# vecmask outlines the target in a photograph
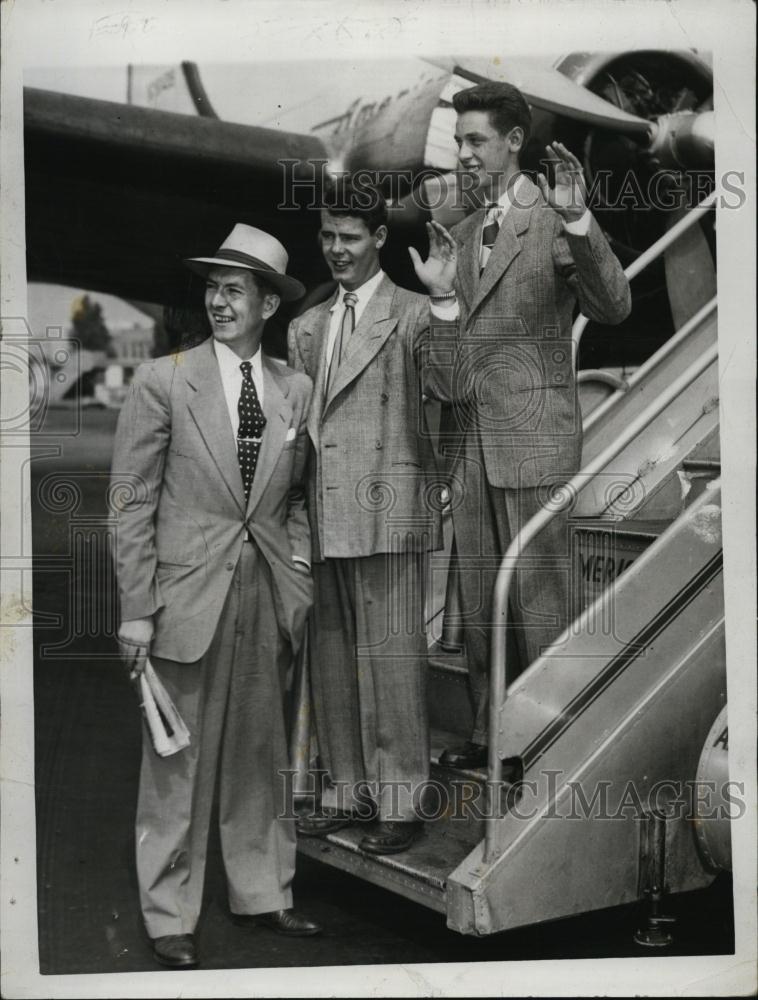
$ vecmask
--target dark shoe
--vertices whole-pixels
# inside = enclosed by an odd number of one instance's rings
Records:
[[[373,855],[395,854],[407,850],[421,834],[423,830],[423,821],[408,821],[404,822],[390,821],[381,821],[374,833],[364,836],[358,845],[360,850]]]
[[[349,825],[354,821],[353,816],[348,813],[323,811],[314,813],[310,815],[306,814],[296,819],[296,829],[298,834],[308,837],[324,837]]]
[[[487,746],[468,741],[461,746],[447,749],[441,754],[439,762],[442,766],[454,767],[462,769],[478,769],[488,766],[488,750]]]
[[[164,966],[175,968],[189,968],[197,965],[197,959],[193,934],[182,934],[180,935],[167,935],[152,939],[152,946],[155,959]]]
[[[234,921],[242,926],[263,926],[283,935],[294,937],[313,936],[322,933],[322,928],[316,923],[303,916],[299,915],[292,909],[282,909],[275,911],[250,915],[234,915]]]

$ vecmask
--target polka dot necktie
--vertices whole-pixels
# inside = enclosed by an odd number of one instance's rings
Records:
[[[343,297],[345,307],[335,343],[333,349],[329,371],[328,392],[335,381],[337,371],[343,359],[350,337],[355,329],[355,306],[358,300],[357,294],[351,292],[346,292]]]
[[[482,242],[480,256],[480,276],[486,265],[495,242],[499,233],[499,221],[502,216],[502,206],[496,203],[488,206],[485,222],[482,232]]]
[[[263,432],[266,422],[252,377],[252,363],[247,361],[240,364],[243,380],[238,405],[239,425],[237,435],[237,452],[245,493],[246,503],[249,498],[261,444]]]

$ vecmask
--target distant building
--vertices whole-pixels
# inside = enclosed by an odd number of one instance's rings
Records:
[[[148,326],[134,323],[111,327],[111,341],[114,354],[108,358],[103,373],[103,381],[95,388],[95,395],[98,400],[109,406],[121,406],[126,390],[138,366],[152,357],[154,344],[153,323]]]
[[[49,373],[43,391],[50,402],[77,402],[85,406],[96,403],[109,407],[120,407],[136,368],[152,357],[153,341],[153,328],[134,324],[127,324],[112,330],[112,343],[115,354],[111,357],[104,351],[81,350],[76,340],[60,339],[55,352],[51,351],[49,343],[45,344],[44,356]]]
[[[137,366],[152,357],[153,343],[153,324],[145,325],[134,323],[110,327],[113,348],[116,354],[109,359],[110,363],[121,365],[125,373],[131,375]]]
[[[31,283],[29,297],[33,321],[30,325],[30,390],[32,401],[39,405],[63,405],[120,407],[136,367],[153,356],[155,323],[149,317],[125,302],[112,296],[89,294],[62,286]],[[103,316],[109,336],[107,349],[90,350],[81,347],[75,332],[75,312],[80,308],[85,297],[89,297],[94,305],[103,308]]]

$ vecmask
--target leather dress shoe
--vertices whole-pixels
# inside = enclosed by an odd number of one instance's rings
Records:
[[[197,965],[197,958],[193,934],[180,934],[161,936],[152,940],[153,955],[158,962],[165,966],[175,968],[189,968]]]
[[[298,834],[308,837],[324,837],[349,825],[354,821],[353,816],[348,813],[323,811],[312,814],[299,816],[296,820],[296,829]]]
[[[244,926],[262,926],[286,936],[297,937],[313,936],[322,933],[321,925],[297,913],[291,908],[250,915],[233,915],[235,923]]]
[[[407,850],[422,833],[424,825],[422,821],[381,821],[374,832],[363,837],[358,846],[360,850],[373,855],[395,854]]]
[[[461,746],[446,749],[441,755],[439,763],[444,766],[454,767],[464,769],[476,769],[486,767],[488,763],[488,747],[472,741],[468,741]]]

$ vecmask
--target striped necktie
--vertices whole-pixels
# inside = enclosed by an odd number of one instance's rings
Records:
[[[237,433],[237,452],[245,493],[245,500],[248,501],[254,476],[266,421],[252,377],[252,365],[249,360],[240,364],[243,380],[238,405],[239,425]]]
[[[330,363],[327,396],[331,390],[335,380],[338,368],[342,362],[350,338],[355,328],[355,306],[358,300],[357,294],[351,292],[346,292],[343,297],[345,307],[340,325],[334,345]]]
[[[502,217],[503,209],[501,205],[497,203],[493,203],[488,206],[482,231],[482,238],[480,254],[480,276],[486,265],[492,249],[499,233],[499,222]]]

